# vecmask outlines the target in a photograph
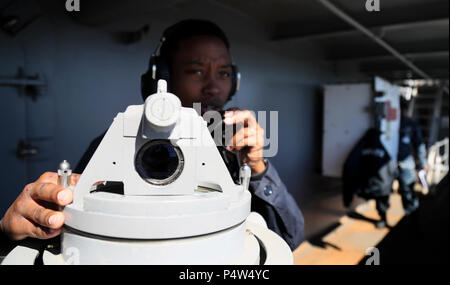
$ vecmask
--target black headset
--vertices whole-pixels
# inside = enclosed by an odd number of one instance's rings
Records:
[[[141,76],[141,94],[144,101],[149,96],[157,92],[157,83],[159,79],[163,79],[167,81],[168,91],[171,92],[171,80],[170,75],[169,60],[163,56],[161,56],[160,51],[165,42],[170,39],[170,36],[174,34],[177,29],[180,28],[183,22],[174,25],[165,30],[159,42],[151,56],[149,63],[149,67],[146,73]],[[231,100],[232,96],[239,90],[240,85],[241,75],[236,65],[232,63],[231,70],[232,68],[231,77],[231,82],[232,84],[230,93],[227,100]]]

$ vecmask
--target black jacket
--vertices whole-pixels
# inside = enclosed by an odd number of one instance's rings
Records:
[[[400,162],[411,156],[416,157],[416,162],[417,168],[421,169],[427,164],[426,157],[426,150],[425,145],[423,141],[420,128],[418,124],[412,119],[406,116],[402,116],[400,122],[400,135],[399,142],[398,161]]]
[[[343,169],[343,192],[344,204],[347,208],[353,199],[353,195],[356,194],[362,198],[369,199],[387,196],[391,193],[392,183],[395,178],[396,172],[396,168],[395,161],[393,161],[381,142],[380,137],[381,134],[379,130],[373,128],[368,130],[352,150],[346,160]]]

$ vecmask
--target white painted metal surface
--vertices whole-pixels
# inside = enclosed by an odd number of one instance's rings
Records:
[[[260,262],[260,250],[265,249],[265,264],[293,264],[293,258],[289,246],[279,236],[267,229],[265,221],[256,214],[251,216],[252,221],[246,222],[250,212],[251,195],[246,185],[235,185],[202,118],[193,109],[181,107],[175,95],[166,93],[165,84],[160,80],[156,97],[148,97],[144,106],[132,106],[116,117],[90,161],[75,188],[73,203],[64,208],[66,230],[62,233],[61,252],[59,257],[48,252],[44,253],[44,263],[51,264],[256,264]],[[164,140],[165,144],[177,147],[181,150],[184,166],[180,175],[167,184],[154,184],[140,175],[136,162],[140,149],[155,140]],[[100,181],[118,181],[124,184],[123,194],[104,192],[91,192],[92,186]],[[29,257],[35,253],[19,248],[7,258],[7,262],[21,262],[21,255],[25,252],[26,262],[30,262]],[[170,172],[158,168],[157,172]],[[181,156],[177,156],[179,166]]]
[[[383,145],[386,149],[390,156],[392,161],[396,162],[397,160],[399,140],[400,120],[400,87],[392,84],[387,81],[380,78],[376,77],[374,82],[374,90],[377,92],[383,93],[383,96],[377,97],[374,99],[378,102],[385,102],[385,109],[386,117],[382,120],[381,125],[381,130],[382,134],[380,139]]]
[[[375,121],[374,115],[371,110],[373,102],[384,102],[386,117],[382,119],[380,128],[382,132],[381,141],[394,162],[397,159],[400,121],[400,109],[399,105],[400,93],[400,88],[380,78],[375,78],[373,85],[368,83],[354,84],[325,85],[324,90],[324,118],[323,133],[322,166],[322,175],[338,178],[342,176],[343,165],[348,155],[352,149],[369,128],[375,127],[374,121]],[[374,91],[384,94],[381,96],[374,97]]]
[[[372,97],[371,85],[366,82],[361,84],[354,84],[326,85],[324,88],[324,110],[322,156],[322,175],[333,177],[341,177],[342,173],[342,168],[346,158],[356,143],[361,138],[371,125],[371,119],[370,108]]]
[[[1,264],[4,265],[34,265],[34,263],[38,255],[39,255],[39,251],[30,247],[22,246],[16,246],[3,260]]]
[[[83,251],[75,247],[67,248],[63,253],[53,253],[45,249],[42,256],[44,265],[111,264],[163,264],[167,265],[174,264],[186,265],[197,264],[258,265],[293,265],[293,253],[283,239],[260,223],[257,217],[255,223],[249,220],[235,228],[222,232],[193,238],[155,241],[140,241],[100,239],[87,236],[80,236],[72,233],[66,237],[75,239],[84,247]],[[2,265],[33,265],[38,255],[39,251],[23,246],[18,246],[3,260]],[[253,220],[260,214],[252,213]],[[262,260],[262,256],[266,257]]]
[[[169,93],[162,86],[157,93],[147,97],[145,105],[128,107],[125,112],[117,115],[81,176],[74,190],[74,201],[64,209],[66,225],[80,231],[101,236],[132,239],[162,239],[192,237],[225,230],[243,222],[250,212],[251,193],[242,185],[235,185],[220,155],[203,118],[198,115],[194,109],[181,107],[176,96]],[[179,148],[182,154],[184,166],[178,178],[165,185],[154,185],[143,179],[136,169],[135,160],[140,149],[153,140],[164,140]],[[124,195],[108,193],[90,193],[91,186],[98,181],[121,181],[124,185]],[[203,192],[195,191],[206,184],[212,191]],[[162,118],[166,115],[170,123],[156,118],[155,113]],[[168,107],[171,111],[167,113],[164,109]]]

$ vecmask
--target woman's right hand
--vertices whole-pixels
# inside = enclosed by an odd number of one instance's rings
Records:
[[[73,195],[71,190],[58,185],[58,174],[53,172],[46,172],[36,181],[25,186],[22,192],[6,212],[1,222],[0,227],[3,232],[12,240],[21,240],[30,237],[41,239],[47,239],[55,237],[61,233],[61,229],[64,223],[64,216],[61,210],[61,206],[65,206],[72,203]],[[76,185],[80,177],[80,174],[71,174],[70,185]]]

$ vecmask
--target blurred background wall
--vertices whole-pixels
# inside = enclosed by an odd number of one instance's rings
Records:
[[[186,18],[196,18],[212,20],[222,27],[230,39],[232,55],[242,74],[241,90],[228,105],[256,111],[279,111],[278,154],[270,159],[302,210],[313,207],[312,198],[334,182],[320,175],[322,140],[322,89],[323,84],[369,82],[374,73],[387,72],[398,74],[399,64],[393,69],[384,62],[385,71],[374,65],[379,55],[386,61],[386,52],[371,41],[351,28],[314,1],[170,0],[166,1],[146,0],[121,1],[103,0],[89,1],[81,0],[81,12],[66,12],[64,0],[0,0],[0,13],[3,25],[9,15],[20,15],[19,30],[12,34],[0,30],[0,79],[29,79],[45,83],[46,87],[30,90],[4,85],[0,86],[0,99],[2,110],[0,117],[1,138],[0,147],[2,163],[0,167],[0,211],[2,215],[27,183],[34,181],[45,171],[55,171],[60,161],[66,159],[75,166],[92,140],[108,128],[116,114],[125,110],[128,105],[143,104],[140,93],[140,76],[148,69],[148,60],[166,27]],[[363,6],[349,0],[337,0],[337,4],[370,26],[392,25],[383,31],[385,37],[400,34],[399,43],[408,48],[436,50],[441,46],[447,47],[447,62],[444,68],[448,74],[448,1],[434,0],[426,5],[418,0],[383,2],[383,14],[368,13]],[[427,25],[420,25],[421,29],[432,28],[433,33],[423,30],[420,34],[429,37],[421,44],[408,44],[419,34],[408,25],[396,25],[410,16],[415,21],[432,19]],[[306,234],[311,233],[313,220],[306,218]],[[366,56],[373,60],[371,65],[360,65],[360,60]],[[135,40],[124,42],[124,36],[133,34]],[[341,205],[339,196],[333,203]],[[442,60],[438,60],[438,68],[442,68]],[[447,17],[447,23],[438,17]],[[332,213],[338,217],[343,213]],[[439,53],[432,56],[443,56]]]

